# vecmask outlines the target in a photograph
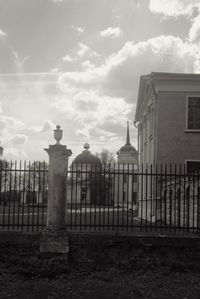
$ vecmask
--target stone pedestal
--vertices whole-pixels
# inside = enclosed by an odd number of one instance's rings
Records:
[[[61,254],[65,254],[67,255],[69,251],[69,239],[67,230],[55,230],[49,229],[51,230],[46,229],[48,230],[44,231],[40,241],[40,253],[48,253],[54,254],[58,253]]]
[[[62,137],[62,130],[60,130],[60,126],[57,126],[57,128],[54,132],[54,136],[57,141],[56,145],[50,145],[48,149],[45,149],[49,156],[49,162],[48,185],[48,198],[47,221],[47,229],[43,233],[41,240],[40,248],[40,252],[45,253],[67,253],[69,248],[67,231],[65,225],[66,203],[66,188],[67,182],[68,160],[69,156],[72,154],[71,150],[67,149],[65,145],[61,145],[59,142]]]

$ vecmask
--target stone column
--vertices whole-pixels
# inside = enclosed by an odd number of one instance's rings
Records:
[[[67,231],[65,227],[66,203],[66,191],[67,181],[68,159],[71,154],[72,154],[71,150],[67,149],[65,145],[61,145],[60,141],[62,138],[62,131],[58,125],[54,131],[54,137],[57,142],[55,145],[50,145],[48,149],[43,149],[48,153],[49,157],[48,189],[48,198],[47,221],[47,227],[45,231],[41,240],[40,247],[40,252],[63,253],[68,253],[68,238]]]

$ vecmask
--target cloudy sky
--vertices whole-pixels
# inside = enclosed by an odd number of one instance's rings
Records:
[[[105,148],[115,152],[124,144],[126,120],[133,121],[137,97],[139,80],[140,76],[155,71],[178,72],[200,72],[200,0],[62,0],[0,0],[0,140],[4,148],[4,157],[10,159],[44,159],[48,157],[43,148],[54,142],[52,135],[52,129],[59,123],[64,131],[62,143],[73,150],[73,157],[80,152],[85,141],[89,142],[93,153]],[[137,131],[131,124],[131,139],[133,145],[137,146]]]

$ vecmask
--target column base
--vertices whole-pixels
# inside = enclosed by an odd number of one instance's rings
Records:
[[[60,230],[46,229],[43,233],[40,240],[40,253],[44,253],[61,254],[68,254],[69,250],[69,238],[67,230]]]

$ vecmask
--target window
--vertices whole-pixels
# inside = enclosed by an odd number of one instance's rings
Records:
[[[187,173],[194,173],[199,171],[200,173],[200,161],[186,161],[187,171]]]
[[[189,129],[200,130],[200,97],[188,97],[188,107],[187,124],[187,128]]]

